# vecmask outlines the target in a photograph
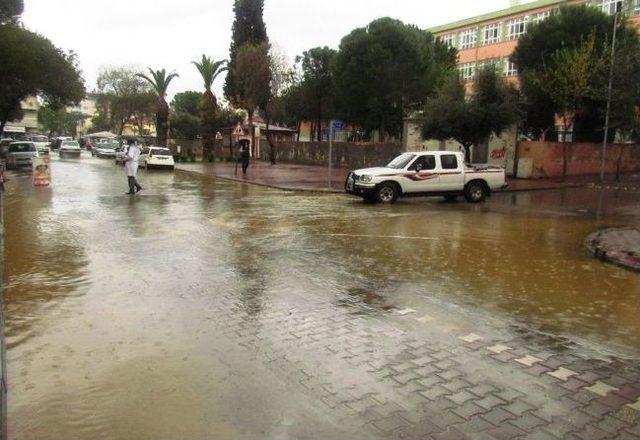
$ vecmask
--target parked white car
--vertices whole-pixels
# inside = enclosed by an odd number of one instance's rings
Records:
[[[345,192],[362,197],[362,199],[384,203],[394,203],[399,197],[420,196],[442,196],[449,200],[454,200],[462,194],[469,203],[479,203],[491,195],[492,190],[507,187],[504,168],[485,166],[478,167],[464,164],[464,155],[459,152],[436,151],[428,152],[407,152],[397,157],[385,167],[372,168],[356,170],[350,173],[345,184]]]
[[[174,169],[175,163],[171,150],[167,148],[157,147],[146,147],[143,148],[139,158],[139,166],[146,169],[153,168],[163,168]]]
[[[118,143],[113,143],[103,142],[99,143],[92,148],[92,155],[101,158],[115,158],[117,153]]]
[[[6,163],[8,169],[12,169],[25,166],[31,167],[35,157],[38,157],[38,150],[33,142],[24,142],[14,142],[9,145],[7,154]]]
[[[59,147],[58,151],[60,156],[77,156],[79,157],[81,153],[81,149],[80,145],[77,141],[73,140],[62,140]]]

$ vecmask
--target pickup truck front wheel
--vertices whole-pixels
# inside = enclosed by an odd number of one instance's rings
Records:
[[[392,204],[396,201],[400,194],[399,188],[396,184],[392,183],[381,183],[376,189],[376,197],[378,202],[385,204]]]
[[[482,182],[476,181],[468,183],[464,190],[464,195],[467,202],[472,203],[480,203],[484,201],[487,196],[487,192],[485,186]]]

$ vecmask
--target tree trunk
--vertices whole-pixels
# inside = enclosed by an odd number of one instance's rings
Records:
[[[296,142],[300,142],[300,137],[301,125],[301,121],[298,121],[297,128]]]
[[[163,147],[167,147],[168,133],[168,114],[169,112],[168,105],[163,98],[159,98],[158,103],[158,107],[156,115],[156,134],[157,138],[158,146]]]
[[[465,160],[466,163],[471,163],[471,152],[470,147],[471,149],[472,144],[463,144]]]
[[[272,165],[276,165],[276,155],[275,144],[272,139],[269,127],[270,125],[270,117],[267,111],[265,111],[265,121],[266,125],[265,132],[265,136],[269,145],[270,149],[270,161]]]

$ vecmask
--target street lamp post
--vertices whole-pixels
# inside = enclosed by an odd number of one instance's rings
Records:
[[[604,182],[606,162],[606,154],[609,131],[610,113],[611,109],[612,91],[613,79],[614,71],[615,51],[617,31],[618,21],[618,17],[621,11],[622,2],[618,2],[616,5],[616,11],[614,15],[614,25],[613,29],[612,42],[610,66],[607,95],[607,102],[605,118],[604,137],[603,139],[600,178],[600,183]]]

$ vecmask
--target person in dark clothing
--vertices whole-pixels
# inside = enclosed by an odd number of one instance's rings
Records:
[[[247,170],[249,166],[250,160],[250,149],[249,142],[242,140],[244,141],[240,141],[240,159],[242,163],[242,169],[243,175],[246,175]]]

